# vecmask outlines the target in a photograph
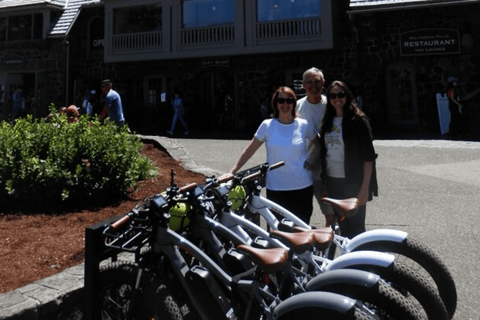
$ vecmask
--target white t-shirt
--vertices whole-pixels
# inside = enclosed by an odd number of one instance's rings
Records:
[[[298,117],[307,120],[307,122],[311,123],[317,132],[320,134],[321,126],[326,109],[327,100],[326,96],[322,95],[322,99],[318,104],[313,104],[308,101],[306,96],[301,99],[297,101],[296,110]],[[315,168],[313,175],[315,180],[320,180],[320,176],[322,169],[320,162],[312,164]],[[309,156],[315,153],[319,153],[321,148],[309,142],[307,145],[307,148]],[[317,158],[320,159],[320,157]]]
[[[285,165],[267,173],[266,182],[267,189],[280,191],[285,190],[296,190],[305,188],[313,184],[312,172],[304,168],[304,164],[308,157],[307,150],[307,141],[315,138],[317,133],[312,126],[302,119],[296,118],[292,124],[282,124],[276,119],[268,119],[263,121],[255,134],[255,138],[265,143],[267,157],[267,161],[270,165],[284,160]]]
[[[342,127],[343,117],[334,117],[333,122],[332,131],[328,132],[325,132],[326,160],[326,175],[331,177],[338,178],[345,178],[344,162],[345,156],[345,150],[342,132]]]

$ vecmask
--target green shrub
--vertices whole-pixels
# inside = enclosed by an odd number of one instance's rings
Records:
[[[119,128],[108,120],[103,124],[87,116],[81,116],[78,122],[68,123],[66,116],[55,114],[48,120],[32,120],[31,116],[21,119],[17,119],[14,126],[4,120],[0,125],[0,206],[13,208],[20,207],[22,203],[30,203],[36,206],[35,210],[41,211],[53,205],[74,203],[78,206],[86,205],[100,197],[110,197],[118,199],[139,180],[154,176],[158,173],[149,159],[141,155],[142,143],[139,138],[131,134],[127,126]]]

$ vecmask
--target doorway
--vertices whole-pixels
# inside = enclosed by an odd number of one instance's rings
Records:
[[[228,130],[233,129],[239,126],[239,116],[238,103],[236,99],[237,93],[237,88],[235,80],[235,74],[232,72],[225,71],[221,72],[214,72],[201,75],[199,83],[199,102],[201,105],[200,111],[196,109],[198,117],[196,119],[203,118],[202,123],[207,125],[211,128],[218,130]]]
[[[13,105],[12,95],[20,86],[22,89],[22,98],[24,107],[21,112],[20,116],[24,116],[30,114],[36,117],[44,110],[41,108],[43,83],[37,79],[37,74],[32,72],[33,73],[8,73],[0,74],[0,102],[2,110],[2,115],[3,119],[10,119],[12,111]]]
[[[416,69],[414,63],[398,61],[388,64],[386,68],[386,83],[387,105],[387,111],[388,121],[390,124],[402,126],[409,125],[414,125],[418,124],[418,109],[416,81]]]

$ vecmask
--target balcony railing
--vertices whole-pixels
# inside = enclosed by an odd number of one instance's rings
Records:
[[[113,52],[134,50],[141,49],[157,49],[162,47],[162,31],[156,31],[154,32],[135,33],[125,34],[113,35],[112,40],[112,48]]]
[[[217,26],[193,28],[172,28],[172,34],[168,35],[169,39],[162,39],[162,31],[113,35],[111,39],[111,49],[107,54],[106,59],[110,61],[128,61],[133,58],[140,60],[155,59],[172,59],[182,57],[200,57],[259,53],[278,52],[287,44],[292,45],[287,49],[296,50],[309,50],[332,46],[328,38],[322,32],[322,21],[320,17],[260,22],[254,22],[250,25],[232,24]]]
[[[200,45],[207,44],[234,44],[235,38],[235,30],[233,25],[228,25],[226,26],[222,26],[206,28],[182,29],[181,32],[181,45],[184,46]]]
[[[291,20],[259,22],[256,25],[256,40],[269,40],[282,39],[290,37],[306,37],[317,36],[321,34],[321,22],[320,18],[316,17],[314,18],[310,18]]]

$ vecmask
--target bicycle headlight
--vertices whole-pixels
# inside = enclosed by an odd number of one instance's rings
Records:
[[[182,202],[178,202],[168,210],[171,216],[169,222],[169,228],[174,231],[178,231],[188,226],[190,222],[188,215],[192,209],[192,205],[188,203]]]
[[[240,208],[243,204],[246,197],[246,192],[244,187],[240,185],[238,185],[229,191],[228,196],[228,200],[232,202],[231,210],[234,211]]]

